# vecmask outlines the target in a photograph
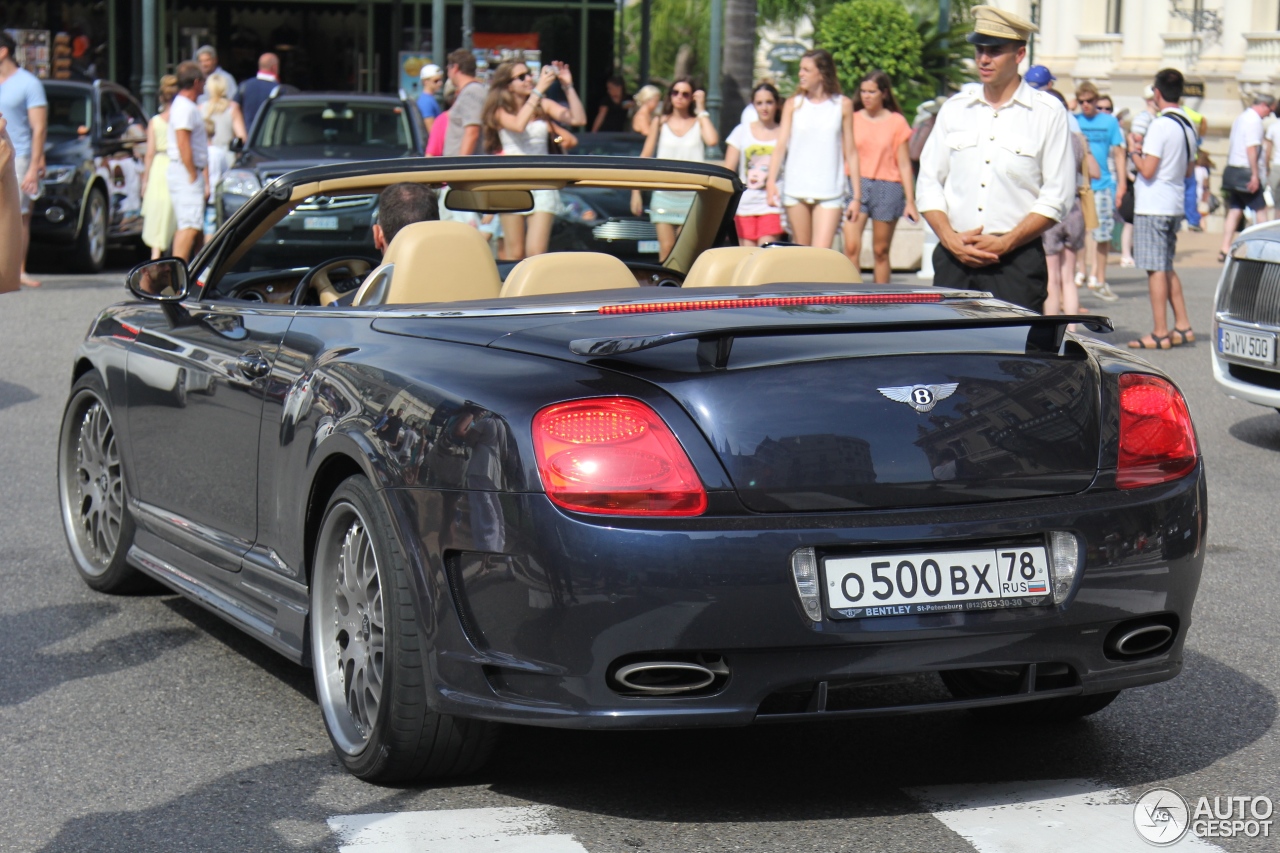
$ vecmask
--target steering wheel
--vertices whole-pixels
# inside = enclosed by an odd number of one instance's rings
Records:
[[[359,285],[367,273],[380,261],[365,255],[347,255],[329,259],[309,269],[299,281],[291,297],[291,305],[328,305]]]

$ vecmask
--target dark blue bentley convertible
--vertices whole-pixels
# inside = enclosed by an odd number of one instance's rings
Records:
[[[840,252],[799,247],[737,248],[731,219],[741,185],[720,167],[630,158],[474,158],[369,162],[314,168],[275,178],[243,206],[188,268],[164,259],[131,272],[133,299],[103,311],[76,354],[59,448],[58,491],[73,563],[91,588],[117,593],[157,582],[192,599],[314,672],[320,709],[338,756],[361,779],[391,781],[467,772],[485,761],[501,723],[590,728],[721,726],[961,709],[1043,723],[1097,712],[1121,691],[1177,676],[1204,557],[1207,501],[1202,461],[1183,397],[1166,375],[1122,351],[1067,331],[1069,321],[1105,331],[1101,317],[1042,317],[974,292],[865,283]],[[483,232],[460,220],[407,225],[379,257],[332,257],[314,268],[269,266],[258,244],[296,207],[374,193],[398,181],[448,187],[445,209],[507,216],[533,207],[533,191],[596,188],[690,193],[689,213],[673,250],[661,263],[628,263],[608,253],[564,251],[499,265]]]

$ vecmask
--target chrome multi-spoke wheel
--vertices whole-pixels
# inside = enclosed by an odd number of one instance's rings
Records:
[[[493,750],[497,729],[492,723],[452,717],[432,711],[428,701],[429,679],[424,677],[423,648],[408,564],[387,511],[367,478],[357,475],[341,483],[330,497],[315,540],[311,570],[310,648],[320,708],[338,757],[352,774],[372,782],[401,782],[424,777],[454,775],[477,769]]]
[[[383,694],[386,636],[382,589],[377,557],[366,522],[354,505],[345,502],[332,507],[321,534],[321,547],[317,553],[318,566],[323,565],[324,584],[316,589],[317,608],[313,617],[318,636],[315,664],[325,687],[320,699],[339,748],[352,755],[362,751],[376,725]]]
[[[134,529],[128,510],[123,465],[112,419],[100,377],[91,371],[76,383],[64,415],[59,446],[59,493],[65,531],[71,551],[82,577],[93,587],[108,592],[126,591],[141,585],[142,577],[124,562]]]

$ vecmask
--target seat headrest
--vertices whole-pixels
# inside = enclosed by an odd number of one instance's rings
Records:
[[[501,281],[488,243],[478,230],[465,223],[450,221],[430,221],[408,224],[394,238],[384,254],[384,265],[393,265],[394,269],[381,302],[360,302],[356,304],[410,304],[496,298],[501,288]]]
[[[510,297],[640,287],[635,276],[622,261],[611,255],[593,252],[559,252],[532,256],[523,260],[510,271],[501,289],[501,297]]]
[[[730,286],[734,284],[735,271],[748,258],[761,249],[757,247],[722,247],[707,250],[699,255],[682,284],[682,288],[721,286]]]
[[[762,249],[743,261],[736,271],[734,286],[748,287],[781,282],[799,282],[845,284],[861,283],[861,271],[841,252],[831,249],[808,247],[775,246]]]

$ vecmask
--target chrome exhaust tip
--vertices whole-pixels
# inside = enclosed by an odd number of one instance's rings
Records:
[[[1110,632],[1104,650],[1108,657],[1125,660],[1154,656],[1162,653],[1172,646],[1176,633],[1176,619],[1162,618],[1137,620],[1120,624]]]
[[[638,661],[619,667],[612,678],[627,692],[651,696],[666,696],[692,693],[707,690],[728,677],[729,670],[722,660],[710,660],[705,663],[686,661]]]

